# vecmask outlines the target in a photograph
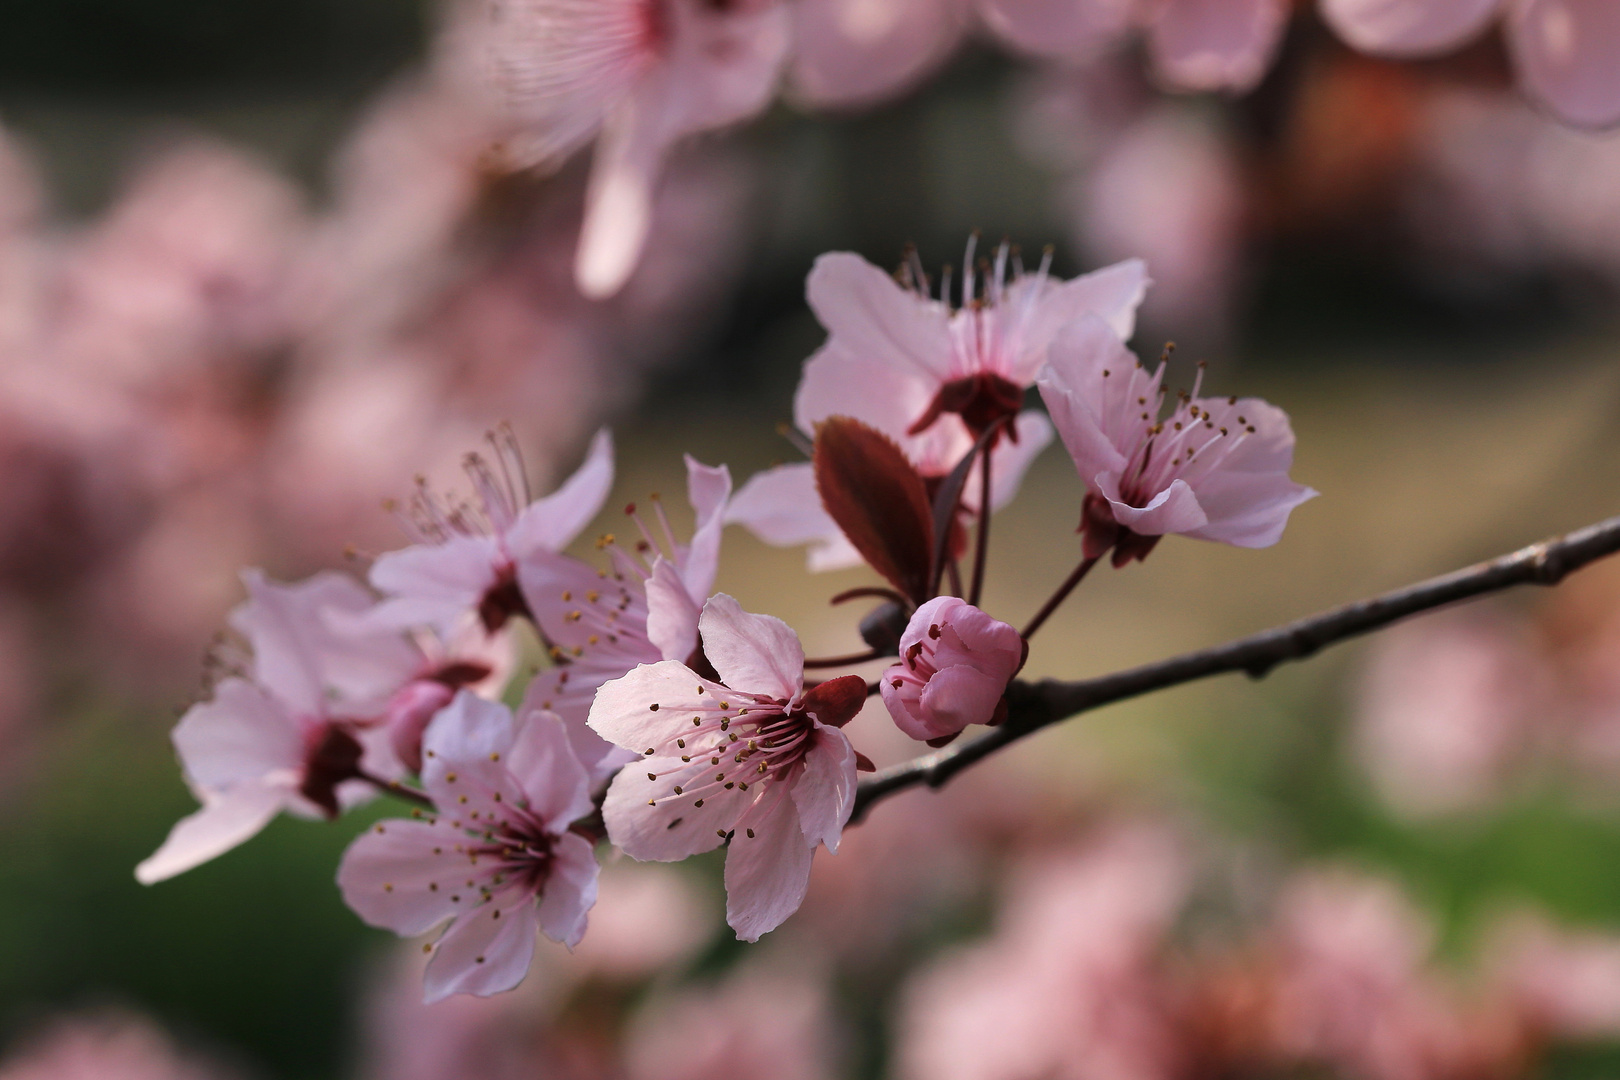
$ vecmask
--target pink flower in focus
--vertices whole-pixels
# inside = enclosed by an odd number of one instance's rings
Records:
[[[1285,413],[1256,398],[1209,399],[1181,394],[1171,412],[1160,420],[1164,362],[1150,376],[1104,321],[1089,316],[1068,326],[1053,344],[1050,363],[1038,383],[1059,434],[1088,486],[1082,525],[1087,557],[1099,557],[1112,547],[1116,566],[1148,554],[1161,536],[1174,533],[1246,547],[1266,547],[1278,542],[1291,510],[1317,493],[1289,480],[1295,440]]]
[[[487,634],[477,623],[470,624],[446,644],[433,634],[421,633],[416,640],[423,659],[411,680],[389,698],[379,722],[386,728],[393,753],[408,772],[419,773],[422,767],[422,738],[431,720],[463,689],[469,689],[490,700],[499,700],[513,668],[513,645],[508,633]]]
[[[343,575],[327,572],[290,587],[270,583],[256,570],[242,574],[251,599],[232,614],[232,625],[248,639],[253,651],[251,678],[232,676],[219,683],[211,700],[193,706],[176,726],[172,736],[190,787],[204,806],[176,825],[159,850],[136,868],[136,878],[146,885],[174,876],[224,853],[257,834],[278,812],[332,817],[371,791],[359,778],[362,772],[392,780],[401,770],[388,751],[386,732],[361,726],[416,669],[418,654],[395,632],[375,629],[361,635],[340,630],[375,603],[362,586]]]
[[[590,726],[610,741],[644,756],[621,770],[610,786],[603,809],[609,837],[632,858],[671,862],[730,843],[726,861],[727,921],[742,939],[752,941],[781,924],[803,902],[815,847],[824,843],[834,853],[854,803],[857,755],[840,728],[857,714],[867,698],[864,679],[849,675],[804,689],[802,646],[793,631],[777,618],[745,613],[732,597],[719,593],[705,604],[700,621],[703,652],[722,680],[707,680],[676,660],[644,665],[601,687],[590,712]]]
[[[345,855],[337,877],[346,902],[367,922],[405,936],[420,935],[449,920],[450,924],[434,945],[424,978],[425,998],[430,1003],[458,992],[486,996],[514,988],[529,970],[537,931],[570,947],[581,941],[595,896],[598,870],[591,843],[568,828],[593,810],[587,774],[573,754],[560,719],[538,710],[526,711],[515,723],[510,710],[464,691],[431,724],[424,740],[424,787],[439,809],[439,817],[381,822],[353,842]]]
[[[788,48],[788,13],[774,0],[745,0],[721,5],[701,0],[508,0],[497,7],[491,42],[516,114],[525,127],[518,154],[545,163],[555,163],[594,137],[597,143],[575,269],[576,284],[587,297],[601,299],[617,293],[634,270],[646,239],[656,185],[669,149],[687,135],[735,123],[763,110],[769,102]]]
[[[1450,51],[1479,35],[1493,19],[1501,17],[1510,56],[1521,88],[1565,123],[1584,128],[1604,128],[1620,123],[1620,8],[1607,0],[1320,0],[1323,17],[1346,42],[1365,53],[1396,57],[1419,57]]]
[[[526,475],[514,442],[504,433],[490,437],[496,456],[495,468],[475,453],[466,462],[479,504],[442,504],[422,487],[413,499],[406,520],[417,541],[414,546],[380,556],[371,568],[370,583],[390,598],[379,608],[378,617],[402,626],[428,625],[450,634],[472,613],[492,632],[501,629],[512,616],[529,612],[518,582],[519,564],[533,555],[558,551],[570,543],[599,511],[613,481],[612,435],[605,429],[596,434],[581,468],[550,496],[530,502]]]
[[[767,969],[763,966],[733,975],[717,987],[693,987],[653,1003],[632,1021],[625,1050],[628,1080],[831,1080],[838,1033],[833,1025],[825,987],[804,973],[802,960]]]
[[[690,544],[677,542],[660,502],[653,502],[662,535],[657,535],[635,515],[648,551],[659,554],[632,556],[615,544],[606,546],[615,566],[610,574],[567,556],[538,554],[520,567],[520,583],[539,627],[555,650],[556,667],[532,679],[524,701],[562,716],[579,757],[597,781],[604,781],[635,755],[606,742],[586,725],[598,687],[648,663],[689,660],[698,646],[699,613],[715,582],[725,510],[731,493],[730,470],[706,466],[687,455],[688,496],[697,519]]]
[[[795,96],[811,107],[840,108],[871,105],[909,90],[948,59],[966,32],[971,12],[970,0],[800,0],[790,8],[793,16],[791,81]]]
[[[1022,666],[1028,649],[1016,629],[958,598],[945,595],[926,602],[914,613],[900,642],[900,663],[889,668],[880,679],[882,698],[897,726],[912,738],[933,743],[952,738],[969,725],[996,723],[1004,714],[1003,695],[1011,679]]]
[[[1046,361],[1049,346],[1063,325],[1087,313],[1099,314],[1125,339],[1134,330],[1134,315],[1148,284],[1144,265],[1134,259],[1067,282],[1052,279],[1045,264],[1035,273],[1022,273],[1008,245],[999,248],[992,271],[979,281],[971,243],[963,266],[962,308],[952,307],[948,281],[935,301],[918,262],[903,267],[901,282],[853,253],[829,253],[819,258],[807,282],[808,301],[829,333],[828,342],[807,363],[795,399],[795,425],[807,435],[829,416],[844,415],[862,421],[894,439],[927,479],[947,476],[991,424],[1013,420],[992,451],[992,510],[1006,504],[1015,494],[1025,471],[1051,438],[1051,427],[1037,411],[1021,412],[1024,394]],[[744,525],[770,544],[810,543],[813,571],[856,565],[861,560],[819,503],[809,464],[780,466],[751,478],[734,500],[727,519]],[[964,504],[976,510],[980,486],[977,463],[964,488]]]

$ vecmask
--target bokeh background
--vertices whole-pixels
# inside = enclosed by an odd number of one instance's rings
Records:
[[[801,365],[823,336],[803,302],[803,277],[818,252],[851,249],[887,266],[913,241],[931,264],[958,258],[969,231],[1054,250],[1064,276],[1140,253],[1157,279],[1135,344],[1209,362],[1208,388],[1262,395],[1289,410],[1300,440],[1295,477],[1323,492],[1267,552],[1166,541],[1144,565],[1094,576],[1038,640],[1030,672],[1078,677],[1192,648],[1468,562],[1614,513],[1620,504],[1620,138],[1566,130],[1515,95],[1494,37],[1441,61],[1394,64],[1351,53],[1301,4],[1272,73],[1241,98],[1160,92],[1130,49],[1075,67],[1034,64],[976,38],[892,99],[850,110],[782,103],[745,128],[687,145],[671,167],[648,260],[620,298],[588,304],[567,278],[584,163],[546,179],[491,170],[469,142],[441,56],[446,11],[401,0],[61,0],[5,6],[0,44],[0,1003],[1,1076],[182,1077],[672,1076],[709,1016],[774,1004],[719,1076],[929,1076],[928,994],[948,996],[951,950],[1012,938],[1038,866],[1065,858],[1171,910],[1146,930],[1072,912],[1177,969],[1178,1002],[1230,991],[1218,976],[1295,907],[1375,911],[1351,952],[1393,981],[1438,978],[1470,1000],[1496,992],[1505,917],[1589,934],[1575,996],[1597,1019],[1534,1062],[1543,1075],[1601,1077],[1619,1070],[1620,840],[1620,574],[1599,566],[1551,594],[1515,594],[1343,648],[1255,684],[1232,677],[1100,711],[1031,740],[942,793],[912,792],[880,808],[837,859],[820,858],[807,910],[754,950],[721,934],[717,863],[651,871],[615,863],[591,939],[572,959],[553,949],[515,996],[419,1012],[408,954],[345,910],[331,876],[366,813],[333,826],[280,820],[249,845],[174,881],[142,889],[131,871],[190,806],[165,733],[205,684],[205,657],[250,564],[288,579],[401,543],[382,501],[425,472],[446,482],[488,425],[510,420],[541,477],[565,476],[598,423],[616,427],[622,501],[680,489],[680,452],[730,466],[738,480],[796,453],[780,435]],[[1018,623],[1073,564],[1080,483],[1054,448],[996,524],[987,608]],[[797,626],[813,654],[857,648],[850,614],[825,602],[865,574],[807,575],[802,556],[730,530],[718,587]],[[856,742],[881,763],[905,757],[879,710],[857,721]],[[1450,1075],[1346,1054],[1331,1072],[1382,1078]],[[1120,1052],[1086,1076],[1153,1077],[1181,1069]],[[1366,1047],[1383,1037],[1371,1018],[1343,1041]],[[1129,1001],[1114,967],[1093,981]],[[1119,1044],[1164,1044],[1151,1026]]]

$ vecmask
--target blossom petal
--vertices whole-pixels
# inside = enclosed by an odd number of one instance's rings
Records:
[[[1030,312],[1019,336],[1017,365],[1008,376],[1022,386],[1031,383],[1046,362],[1049,345],[1064,327],[1089,313],[1103,320],[1122,342],[1128,341],[1134,333],[1137,310],[1145,297],[1150,281],[1145,263],[1140,259],[1129,259],[1064,282],[1029,274],[1010,286],[1006,306],[1015,312],[1021,304],[1029,304]]]
[[[432,626],[447,634],[452,632],[479,603],[496,578],[496,566],[502,557],[495,538],[483,536],[455,536],[442,543],[418,545],[381,555],[373,564],[368,578],[374,587],[391,598],[377,607],[374,618],[397,626]]]
[[[659,556],[647,581],[647,637],[665,660],[685,661],[697,647],[700,612],[699,603],[681,580],[679,573],[673,565]]]
[[[1266,72],[1279,45],[1288,15],[1287,0],[1163,0],[1149,28],[1148,50],[1157,78],[1179,90],[1245,92],[1257,85]]]
[[[1516,0],[1509,10],[1508,41],[1519,79],[1528,93],[1566,123],[1587,128],[1606,128],[1620,123],[1620,6],[1605,0]]]
[[[1480,34],[1502,6],[1502,0],[1320,0],[1320,11],[1325,22],[1351,47],[1372,55],[1406,58],[1438,54],[1456,49]]]
[[[777,467],[754,475],[733,498],[726,512],[726,522],[743,525],[763,541],[774,546],[812,545],[809,556],[812,571],[834,570],[859,565],[864,561],[822,506],[815,488],[813,466],[809,463],[797,463]]]
[[[744,692],[764,695],[786,701],[796,697],[803,683],[804,653],[797,635],[786,623],[775,617],[745,612],[733,597],[721,592],[710,598],[705,605],[699,622],[705,654],[726,686]]]
[[[695,524],[691,542],[680,557],[680,575],[688,594],[695,598],[706,598],[712,590],[717,571],[721,534],[725,525],[727,504],[732,492],[732,480],[727,466],[709,467],[687,454],[685,460],[688,472],[688,497],[695,514]]]
[[[1133,447],[1140,431],[1110,430],[1107,420],[1125,414],[1131,392],[1156,403],[1156,388],[1138,386],[1136,359],[1102,319],[1088,315],[1062,329],[1049,351],[1049,364],[1036,382],[1051,418],[1083,479],[1102,474],[1116,474],[1127,465],[1127,452]]]
[[[807,300],[821,323],[848,353],[911,369],[916,374],[936,380],[951,378],[950,359],[952,354],[947,313],[942,305],[903,289],[891,276],[854,253],[836,252],[820,255],[807,280]]]
[[[527,798],[529,810],[540,817],[553,835],[563,834],[570,824],[590,814],[593,808],[588,774],[573,752],[564,722],[553,713],[537,710],[523,713],[519,718],[516,735],[505,757],[505,766],[516,779]]]
[[[588,913],[595,903],[597,895],[599,867],[591,843],[576,834],[568,833],[558,838],[553,850],[553,859],[538,909],[539,928],[547,937],[572,949],[580,942],[586,930]]]
[[[848,738],[840,731],[817,722],[814,735],[815,745],[806,753],[803,772],[794,780],[791,790],[805,842],[813,848],[818,843],[826,845],[829,851],[836,853],[841,833],[853,810],[857,779],[855,752]]]
[[[1042,451],[1051,443],[1054,434],[1051,422],[1037,410],[1028,410],[1018,416],[1015,422],[1018,442],[1001,439],[991,454],[992,510],[1000,510],[1014,499],[1029,468]],[[976,466],[964,489],[965,501],[971,510],[978,507],[977,470],[980,466]]]
[[[456,851],[464,834],[443,823],[390,818],[373,826],[350,843],[338,871],[337,882],[348,906],[367,923],[406,936],[417,936],[467,910],[480,896],[476,889],[463,886],[467,858]]]
[[[724,694],[727,687],[698,677],[680,662],[662,661],[639,666],[624,676],[603,685],[597,692],[589,717],[589,726],[609,741],[638,753],[649,747],[666,756],[678,756],[675,739],[684,737],[682,726],[690,708],[706,712],[709,706],[700,699],[705,695]]]
[[[423,737],[423,785],[443,814],[454,824],[499,816],[502,812],[501,803],[516,804],[528,796],[506,764],[515,738],[515,725],[510,710],[504,705],[488,701],[464,689],[430,723]]]
[[[644,861],[676,861],[716,848],[757,795],[757,789],[746,793],[737,787],[675,797],[672,787],[686,783],[698,787],[711,767],[706,760],[688,764],[677,757],[656,756],[632,762],[619,772],[608,789],[602,810],[610,840],[632,858]],[[695,805],[700,797],[704,805]]]
[[[847,416],[861,421],[891,437],[924,474],[943,475],[950,471],[975,441],[955,415],[942,418],[920,434],[912,435],[909,428],[926,413],[940,389],[941,381],[877,353],[860,353],[851,348],[846,339],[835,337],[807,361],[795,399],[795,423],[802,431],[814,432],[819,423],[835,416]]]
[[[135,876],[140,883],[148,885],[173,877],[221,855],[256,835],[282,809],[291,793],[289,788],[271,783],[254,782],[237,785],[228,792],[208,798],[203,807],[178,822],[158,850],[137,866]]]
[[[634,759],[636,755],[607,741],[587,725],[588,715],[598,687],[611,677],[578,679],[562,677],[577,674],[570,665],[542,673],[531,680],[519,709],[520,713],[541,709],[554,713],[562,719],[573,753],[589,775],[591,789],[596,790],[614,775],[622,764]]]
[[[557,552],[568,546],[601,510],[614,482],[614,446],[611,431],[603,427],[593,437],[583,463],[555,492],[532,503],[520,513],[506,537],[509,554],[520,563],[533,552]]]
[[[941,731],[929,729],[921,735],[911,729],[901,717],[894,717],[898,727],[914,738],[926,739],[960,731],[971,724],[983,724],[991,721],[1007,685],[1007,680],[994,677],[965,664],[960,664],[942,669],[931,677],[921,693],[920,704]]]
[[[779,926],[800,907],[807,892],[813,849],[804,837],[794,800],[776,784],[777,791],[768,792],[738,820],[726,858],[727,921],[741,940],[753,941]]]
[[[171,737],[190,782],[206,790],[226,789],[239,783],[254,782],[277,770],[293,774],[301,767],[303,750],[300,734],[283,706],[254,684],[239,678],[229,678],[217,685],[213,699],[191,707],[176,726]]]
[[[1115,521],[1142,536],[1152,536],[1191,532],[1206,525],[1208,520],[1193,489],[1184,479],[1175,479],[1143,507],[1134,507],[1120,500],[1116,485],[1107,478],[1099,477],[1096,482],[1097,491],[1108,499]]]
[[[487,997],[516,987],[527,973],[535,950],[538,921],[536,905],[527,893],[511,889],[471,910],[461,914],[433,947],[434,954],[424,973],[425,1000],[429,1005],[459,992]]]

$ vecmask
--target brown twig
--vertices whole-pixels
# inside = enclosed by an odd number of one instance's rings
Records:
[[[1620,550],[1620,516],[1489,561],[1220,645],[1096,678],[1070,682],[1047,680],[1036,683],[1013,682],[1008,691],[1008,720],[984,736],[879,772],[859,785],[852,820],[857,822],[877,801],[920,784],[938,788],[963,769],[1035,731],[1105,705],[1223,673],[1242,671],[1258,680],[1282,663],[1304,659],[1328,646],[1376,630],[1415,615],[1523,584],[1554,586],[1570,573]]]

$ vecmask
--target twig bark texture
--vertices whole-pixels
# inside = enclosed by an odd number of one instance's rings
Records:
[[[1223,644],[1096,678],[1074,681],[1014,682],[1008,691],[1009,719],[985,735],[877,773],[859,786],[852,820],[859,821],[876,802],[919,784],[938,788],[963,769],[1035,731],[1106,705],[1222,673],[1241,671],[1258,680],[1281,663],[1308,658],[1325,647],[1390,625],[1405,618],[1523,584],[1556,585],[1573,571],[1620,550],[1620,516],[1492,560]]]

